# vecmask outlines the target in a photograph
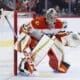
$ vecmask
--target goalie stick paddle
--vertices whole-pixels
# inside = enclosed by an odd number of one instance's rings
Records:
[[[8,18],[6,17],[8,16],[4,16],[6,20],[9,25],[9,27],[12,31],[14,34],[14,35],[16,38],[17,40],[18,37],[15,32]]]

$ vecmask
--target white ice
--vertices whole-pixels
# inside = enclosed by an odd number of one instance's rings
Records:
[[[71,65],[67,73],[63,74],[64,73],[56,73],[49,67],[48,63],[49,59],[47,55],[44,60],[41,62],[37,68],[37,72],[35,73],[36,75],[30,77],[18,75],[19,76],[14,76],[13,73],[13,57],[14,59],[13,54],[14,56],[13,50],[14,46],[6,47],[8,46],[4,47],[0,46],[0,55],[1,53],[0,58],[0,80],[80,80],[80,62],[79,64],[80,58],[80,47],[74,48],[69,47],[65,47],[63,48],[65,55],[65,61],[66,61]],[[1,19],[0,20],[0,41],[5,40],[3,41],[10,39],[12,39],[13,33],[10,28],[6,20],[5,19],[5,18]],[[64,18],[61,20],[66,21],[68,22],[68,26],[67,30],[80,32],[80,18]],[[21,23],[26,23],[27,18],[25,21],[25,19],[21,19],[20,17],[18,24],[19,25],[23,24]],[[9,19],[12,25],[13,25],[13,20],[9,15],[8,17]]]

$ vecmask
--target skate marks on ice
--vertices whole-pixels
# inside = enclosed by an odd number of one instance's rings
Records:
[[[27,80],[29,78],[30,80],[31,76],[33,80],[35,80],[33,79],[37,80],[38,77],[39,78],[41,79],[38,79],[39,80],[44,80],[42,79],[41,78],[45,78],[43,79],[46,80],[46,78],[51,78],[51,80],[53,79],[56,80],[77,80],[75,79],[79,80],[80,78],[80,71],[79,66],[80,66],[79,62],[80,58],[80,51],[79,47],[77,48],[64,47],[65,55],[65,61],[68,61],[70,64],[71,65],[68,71],[66,72],[68,73],[60,73],[53,71],[49,66],[48,64],[49,60],[48,62],[49,59],[47,55],[42,62],[41,62],[37,68],[37,71],[33,73],[33,74],[29,76],[30,75],[26,76],[21,74],[18,74],[18,77],[25,77]]]
[[[48,72],[44,71],[46,72],[37,72],[39,73],[35,76],[36,75],[24,76],[20,75],[16,76],[10,78],[9,80],[79,80],[80,79],[79,75],[74,74],[73,76],[72,73],[65,73],[67,74],[60,73]],[[75,73],[75,71],[71,71],[74,73]],[[76,75],[76,76],[75,77],[75,75]]]
[[[25,73],[24,74],[23,73],[22,74],[20,73],[18,74],[17,78],[18,78],[18,80],[20,80],[20,78],[24,78],[24,80],[26,79],[31,79],[32,78],[33,80],[46,80],[47,79],[48,80],[49,77],[49,80],[53,80],[54,79],[54,80],[76,80],[76,79],[79,80],[80,79],[80,70],[79,70],[79,66],[78,63],[72,63],[71,67],[69,68],[69,70],[67,71],[67,73],[58,73],[59,72],[54,71],[49,67],[49,65],[48,65],[48,58],[47,58],[48,56],[45,57],[45,59],[40,63],[40,65],[38,66],[37,71],[34,72],[32,75],[26,75]],[[70,56],[74,55],[74,53],[71,53],[71,55]],[[70,59],[73,59],[75,57],[73,56],[73,58]],[[80,56],[79,54],[78,56]],[[16,80],[16,78],[14,80]],[[70,62],[72,61],[72,60]],[[74,66],[74,65],[76,65]],[[78,53],[77,53],[78,54]],[[67,59],[68,60],[68,59]],[[76,61],[77,61],[77,60]],[[13,79],[12,80],[13,80]]]
[[[0,72],[1,70],[0,75],[0,80],[33,80],[31,79],[36,80],[54,80],[52,79],[57,80],[64,80],[62,79],[67,80],[79,80],[80,78],[80,71],[79,66],[80,66],[79,62],[80,58],[79,60],[80,56],[80,49],[78,48],[77,47],[74,51],[74,48],[66,48],[65,50],[65,54],[66,60],[68,60],[70,64],[71,62],[71,67],[69,69],[67,73],[63,74],[64,73],[59,73],[55,72],[52,70],[50,68],[48,64],[48,56],[45,57],[45,58],[40,64],[37,69],[37,73],[36,71],[33,75],[27,76],[19,73],[18,76],[13,76],[13,72],[12,74],[13,68],[12,69],[13,64],[9,65],[11,66],[7,66],[11,63],[12,63],[13,53],[12,55],[13,51],[12,52],[11,48],[3,48],[1,49],[0,47],[0,53],[2,53],[1,57],[0,58]],[[9,56],[11,56],[10,58],[9,60]],[[5,53],[5,57],[4,55]],[[51,79],[48,79],[49,78]]]

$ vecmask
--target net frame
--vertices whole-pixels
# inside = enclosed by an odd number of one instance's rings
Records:
[[[32,11],[32,12],[20,12],[16,10],[14,11],[14,46],[17,40],[17,38],[19,34],[18,32],[19,30],[18,30],[18,27],[21,27],[18,25],[18,17],[20,17],[20,18],[35,18],[36,17],[36,13]],[[18,52],[14,49],[14,75],[16,76],[18,74]],[[26,16],[22,15],[20,16],[20,15],[18,15],[20,13],[22,14],[22,13],[26,13]],[[23,16],[21,17],[21,16]],[[31,15],[31,16],[30,16]],[[15,35],[16,35],[16,36]]]
[[[17,75],[17,52],[14,48],[14,75]],[[15,9],[14,14],[14,31],[17,36],[17,11]],[[17,40],[16,36],[14,36],[14,45]]]

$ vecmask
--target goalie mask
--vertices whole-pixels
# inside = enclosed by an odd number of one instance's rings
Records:
[[[57,17],[57,13],[55,9],[51,8],[47,10],[49,11],[46,12],[46,20],[49,25],[53,27],[55,21]]]

